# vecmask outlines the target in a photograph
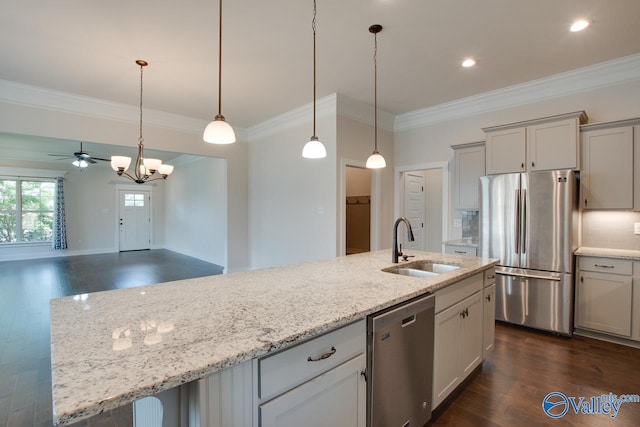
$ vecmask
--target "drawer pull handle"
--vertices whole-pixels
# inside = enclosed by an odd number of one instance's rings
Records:
[[[318,357],[314,358],[310,356],[307,359],[308,362],[315,362],[326,359],[330,357],[336,353],[336,348],[332,346],[330,351],[322,354]]]
[[[454,253],[459,254],[466,254],[466,251],[462,251],[454,250]]]
[[[489,302],[491,302],[491,294],[490,294],[486,296],[486,300]]]
[[[594,265],[595,267],[604,268],[612,269],[615,267],[612,265],[602,265],[596,264]]]

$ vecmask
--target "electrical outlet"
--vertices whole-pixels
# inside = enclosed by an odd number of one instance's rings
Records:
[[[640,223],[634,223],[634,234],[636,235],[640,235]]]

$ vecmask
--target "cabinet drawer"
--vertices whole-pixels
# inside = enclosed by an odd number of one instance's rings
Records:
[[[318,337],[258,360],[259,379],[258,386],[258,392],[261,400],[267,400],[319,375],[360,354],[364,353],[366,345],[366,324],[363,320]],[[309,361],[308,358],[316,359],[325,354],[332,354],[328,357],[317,361]]]
[[[472,256],[476,256],[477,252],[477,247],[462,246],[445,244],[445,253],[450,254],[459,255]]]
[[[436,292],[435,311],[437,313],[461,301],[478,291],[483,290],[483,274],[480,273],[456,283]]]
[[[613,274],[632,275],[632,261],[627,260],[593,257],[578,257],[578,261],[579,265],[578,269],[582,271],[586,271],[601,272]]]
[[[485,288],[495,284],[496,280],[495,275],[495,268],[491,268],[489,269],[484,271],[484,286]]]

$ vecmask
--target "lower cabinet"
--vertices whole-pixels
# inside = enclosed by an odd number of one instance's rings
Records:
[[[629,337],[631,336],[632,292],[632,277],[623,275],[580,271],[577,286],[577,307],[576,326],[593,330]]]
[[[364,427],[366,423],[366,382],[362,373],[366,368],[366,356],[363,354],[334,368],[318,377],[303,384],[264,404],[259,407],[260,427],[339,426]]]
[[[483,360],[494,349],[495,337],[495,291],[496,287],[495,282],[488,286],[485,283],[483,305],[484,314],[483,331]]]
[[[481,289],[470,296],[436,314],[435,319],[434,342],[434,360],[433,401],[432,408],[436,408],[482,361],[483,355],[483,320],[484,316],[482,300],[483,294]],[[482,275],[479,275],[480,287],[482,287]],[[436,302],[439,296],[436,292]]]

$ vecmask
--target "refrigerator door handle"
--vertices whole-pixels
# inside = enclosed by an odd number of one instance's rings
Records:
[[[522,195],[521,200],[522,198],[521,220],[522,218],[521,227],[521,235],[522,233],[521,240],[521,253],[524,254],[526,253],[527,243],[527,199],[526,188],[521,190]]]
[[[515,218],[514,223],[515,231],[514,229],[515,239],[515,250],[518,255],[520,252],[520,190],[516,189],[515,192]]]
[[[508,276],[526,278],[539,279],[552,281],[556,281],[560,282],[561,278],[560,277],[552,276],[540,275],[524,273],[512,272],[506,272],[496,271],[495,274],[504,276]]]

